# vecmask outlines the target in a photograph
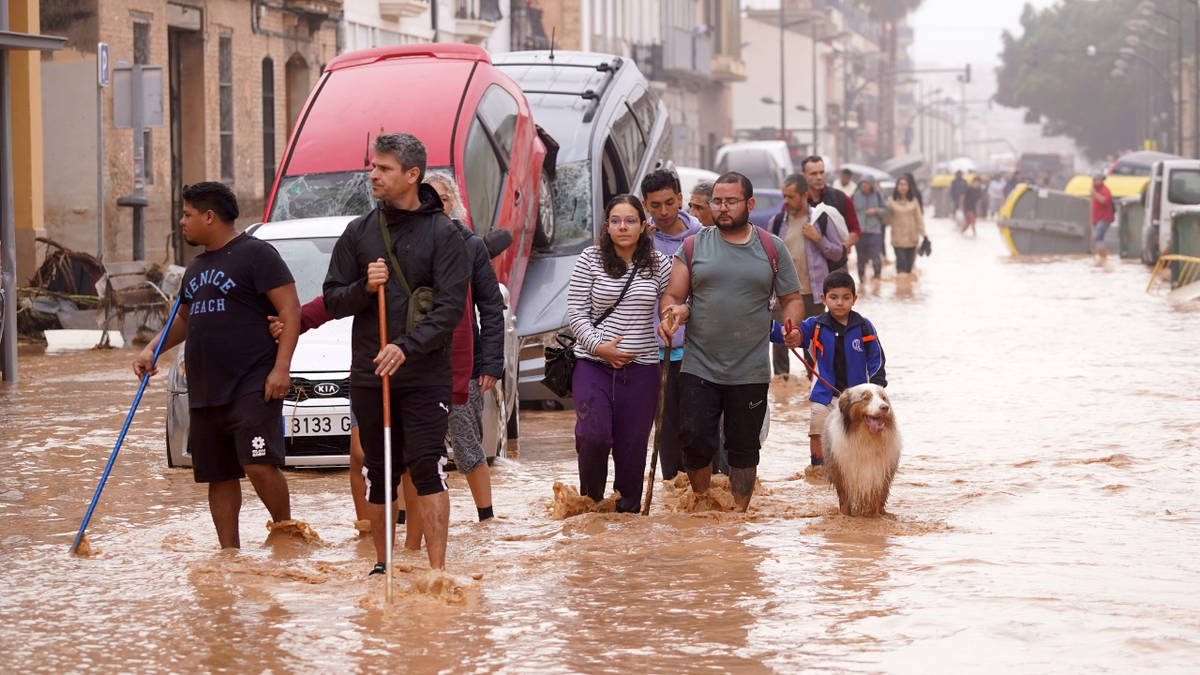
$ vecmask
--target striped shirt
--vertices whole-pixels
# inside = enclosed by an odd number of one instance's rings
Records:
[[[568,289],[568,316],[570,325],[577,340],[575,350],[576,356],[599,362],[605,361],[594,353],[600,345],[619,337],[624,339],[616,346],[620,351],[636,354],[634,363],[650,365],[660,362],[656,335],[657,319],[655,312],[655,304],[668,285],[672,262],[658,250],[653,252],[655,269],[651,275],[639,270],[628,291],[612,313],[597,327],[592,323],[616,302],[634,270],[629,264],[626,274],[617,278],[610,277],[602,267],[599,248],[592,246],[584,250],[576,263]]]

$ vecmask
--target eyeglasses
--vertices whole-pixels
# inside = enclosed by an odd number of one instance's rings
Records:
[[[732,209],[736,207],[738,203],[748,200],[744,199],[727,199],[725,200],[713,200],[709,201],[709,206],[714,210]]]
[[[635,227],[642,223],[640,219],[634,216],[628,216],[623,218],[618,216],[612,216],[607,221],[610,226],[617,227],[623,223],[631,227]]]

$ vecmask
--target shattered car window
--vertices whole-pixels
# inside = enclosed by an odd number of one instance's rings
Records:
[[[578,252],[593,242],[592,191],[592,178],[589,159],[576,161],[558,165],[552,189],[555,217],[555,232],[553,246],[541,254],[551,256],[565,255]]]
[[[269,220],[276,221],[307,218],[365,214],[375,207],[367,170],[286,176],[281,179]]]

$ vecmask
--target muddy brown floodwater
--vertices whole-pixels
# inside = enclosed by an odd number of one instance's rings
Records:
[[[920,283],[867,288],[858,308],[877,325],[888,358],[889,390],[906,443],[890,506],[895,520],[850,519],[837,515],[835,494],[802,478],[807,459],[805,385],[783,385],[772,389],[772,426],[761,469],[762,486],[749,514],[679,512],[682,496],[661,483],[652,516],[593,513],[551,520],[552,484],[576,485],[571,413],[523,413],[519,457],[493,467],[497,520],[478,525],[464,480],[453,475],[449,572],[471,582],[461,603],[410,591],[428,567],[424,555],[400,553],[396,605],[383,604],[381,578],[365,578],[374,557],[368,540],[357,538],[345,471],[289,471],[294,516],[310,524],[324,543],[268,537],[265,509],[248,496],[242,518],[242,552],[219,552],[202,490],[187,471],[165,468],[163,379],[156,377],[89,528],[97,556],[77,559],[66,554],[136,388],[128,351],[54,355],[23,351],[21,385],[0,390],[0,672],[659,673],[1197,672],[1200,661],[1200,498],[1198,494],[1200,311],[1143,293],[1149,273],[1141,264],[1114,262],[1101,269],[1084,259],[1010,260],[990,223],[972,241],[953,234],[947,221],[932,222],[935,257],[920,259]]]

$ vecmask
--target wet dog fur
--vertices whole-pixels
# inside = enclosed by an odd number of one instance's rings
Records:
[[[888,499],[891,485],[899,463],[902,441],[890,402],[883,388],[872,384],[863,384],[849,389],[840,396],[837,409],[828,416],[821,436],[827,478],[837,491],[840,514],[878,517],[885,514],[884,508]]]

